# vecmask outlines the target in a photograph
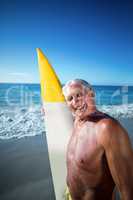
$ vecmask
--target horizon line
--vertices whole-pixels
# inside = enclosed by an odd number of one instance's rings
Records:
[[[114,83],[110,84],[98,83],[94,83],[90,85],[97,86],[132,86],[133,88],[133,83],[132,85],[130,84],[124,83],[126,84],[114,84],[116,83],[112,84]],[[40,83],[38,82],[0,82],[0,84],[30,84],[28,85],[33,84],[40,85]],[[63,85],[66,83],[61,83]]]

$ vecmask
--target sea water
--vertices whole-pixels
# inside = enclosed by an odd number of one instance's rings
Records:
[[[0,86],[0,139],[21,138],[26,136],[30,136],[39,135],[46,131],[45,130],[44,122],[45,118],[43,114],[41,99],[40,92],[40,84],[24,84],[20,83],[20,84],[1,83]],[[118,119],[126,118],[133,118],[133,86],[129,86],[125,85],[126,86],[94,86],[95,95],[96,103],[98,109]]]

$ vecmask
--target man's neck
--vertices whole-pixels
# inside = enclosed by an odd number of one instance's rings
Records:
[[[89,110],[89,112],[88,112],[81,118],[77,116],[76,118],[75,116],[75,119],[76,125],[77,123],[81,125],[85,123],[87,121],[93,122],[94,120],[94,123],[96,119],[102,117],[103,115],[103,113],[97,110],[96,107],[93,109]]]

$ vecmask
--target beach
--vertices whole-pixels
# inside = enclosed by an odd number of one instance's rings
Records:
[[[19,139],[12,139],[0,141],[0,156],[1,160],[0,165],[0,200],[30,200],[28,199],[37,200],[54,200],[54,194],[51,177],[51,172],[50,172],[48,156],[46,141],[44,134],[39,136],[27,137]]]
[[[41,135],[29,137],[24,137],[19,139],[15,139],[1,140],[0,143],[0,156],[1,160],[0,165],[0,200],[30,200],[28,199],[37,200],[54,200],[54,192],[52,182],[50,169],[49,164],[47,145],[45,136],[45,132]],[[128,131],[133,144],[133,119],[120,119],[121,122]]]
[[[42,111],[41,113],[42,107],[40,95],[40,84],[0,84],[0,156],[0,200],[47,200],[55,200],[50,168],[48,156],[48,152],[46,138],[45,117]],[[96,102],[99,110],[108,114],[116,119],[120,120],[120,121],[128,132],[130,137],[133,145],[133,87],[128,87],[128,95],[126,94],[122,86],[95,86],[96,98]]]
[[[126,130],[127,131],[130,138],[130,140],[132,144],[133,147],[133,119],[131,118],[127,119],[121,118],[123,119],[119,119],[120,122]]]

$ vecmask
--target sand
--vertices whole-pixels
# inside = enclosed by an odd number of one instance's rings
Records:
[[[41,135],[39,136],[30,137],[19,139],[15,139],[0,141],[0,156],[1,160],[0,165],[0,200],[30,200],[28,199],[35,200],[54,200],[54,194],[50,171],[49,164],[45,135]]]

